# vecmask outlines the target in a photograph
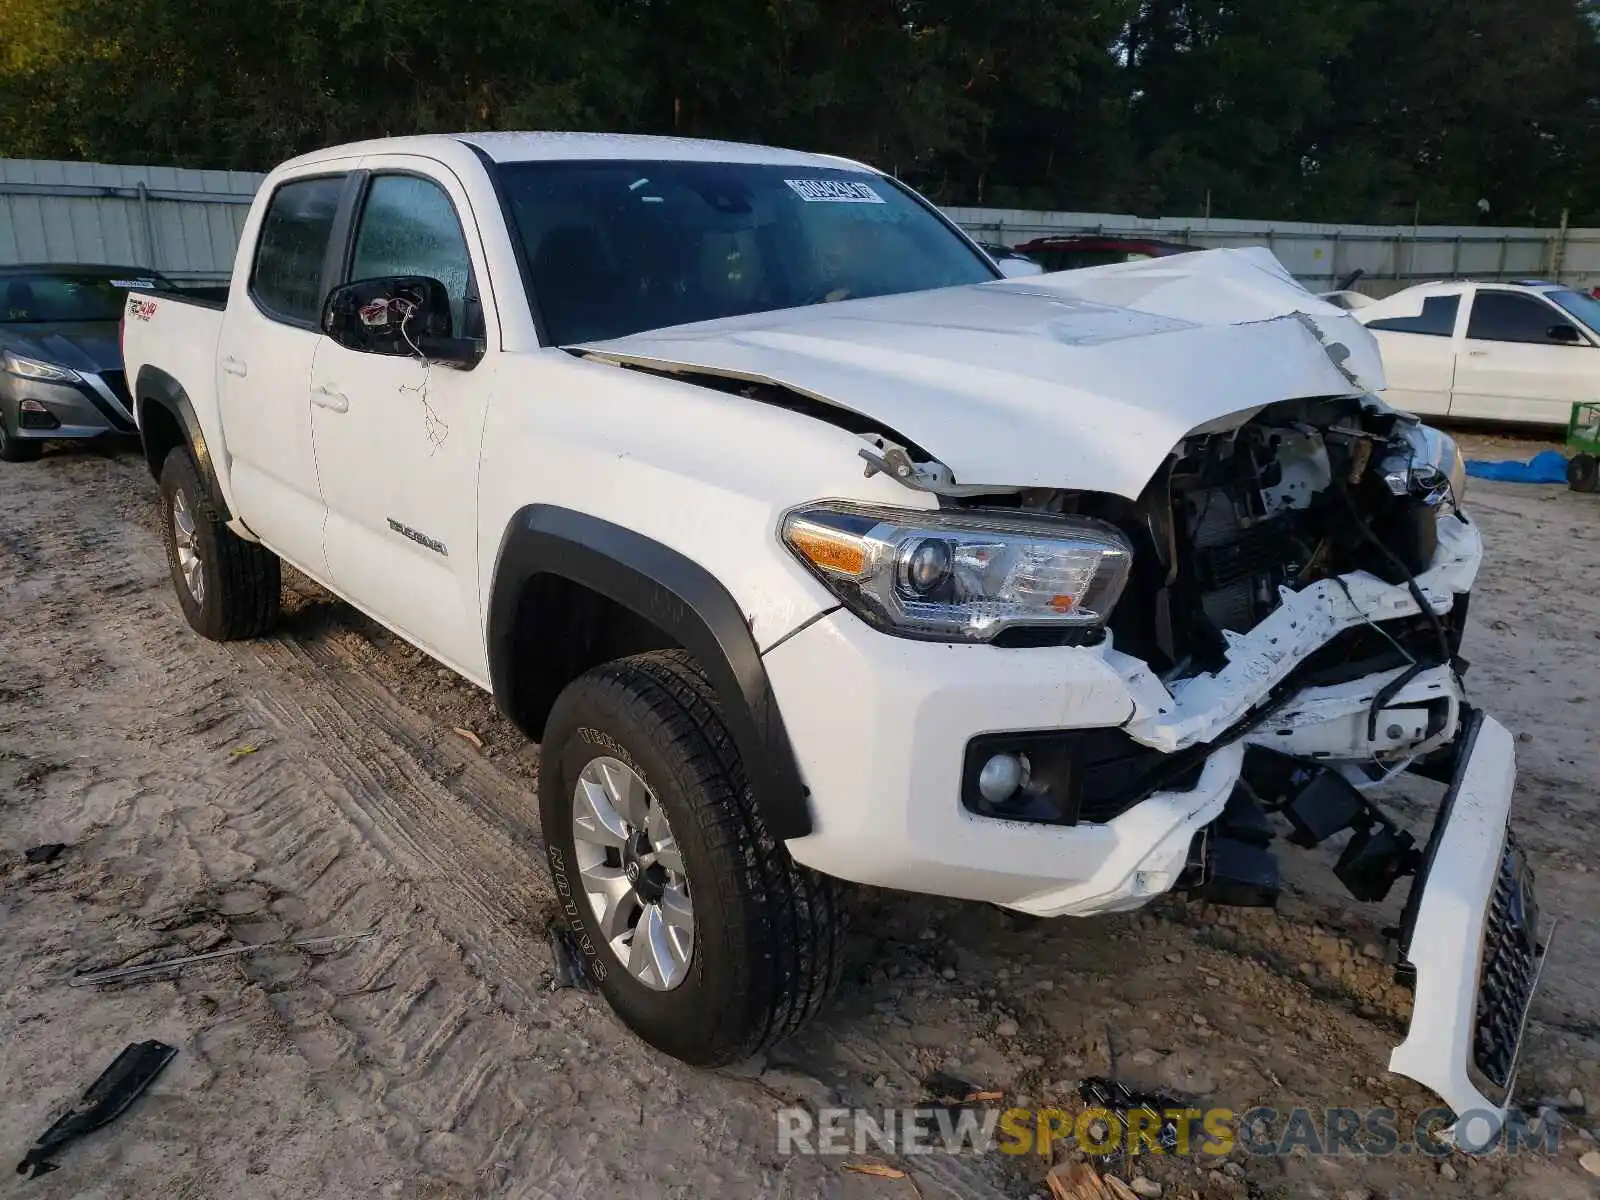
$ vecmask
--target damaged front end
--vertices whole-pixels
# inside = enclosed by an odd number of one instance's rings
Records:
[[[1223,904],[1271,905],[1279,891],[1279,829],[1302,848],[1347,836],[1333,872],[1356,900],[1377,904],[1410,879],[1404,918],[1396,930],[1399,976],[1417,994],[1412,1027],[1390,1066],[1435,1090],[1459,1115],[1453,1135],[1468,1150],[1492,1144],[1509,1105],[1522,1029],[1544,953],[1528,868],[1507,827],[1515,762],[1507,731],[1465,703],[1460,647],[1468,600],[1483,552],[1477,529],[1460,509],[1461,463],[1451,440],[1366,397],[1272,405],[1237,424],[1190,434],[1137,499],[1063,491],[944,498],[944,504],[991,509],[1006,504],[1113,524],[1133,546],[1131,578],[1113,615],[1103,658],[1125,684],[1133,709],[1121,727],[973,739],[963,800],[976,816],[1068,826],[1138,820],[1147,804],[1202,818],[1178,865],[1170,839],[1137,866],[1119,895],[1043,894],[1018,907],[1055,914],[1133,907],[1164,890],[1181,890]],[[1421,843],[1376,802],[1380,785],[1407,770],[1449,785],[1430,836]],[[977,785],[985,773],[1019,781],[1009,795]]]
[[[1176,889],[1231,903],[1272,904],[1278,896],[1280,829],[1303,846],[1346,837],[1335,872],[1356,899],[1375,903],[1409,886],[1398,963],[1418,996],[1413,1030],[1390,1062],[1455,1108],[1461,1145],[1481,1146],[1504,1118],[1538,950],[1528,876],[1506,831],[1515,763],[1503,729],[1465,704],[1461,635],[1483,548],[1460,504],[1465,470],[1452,441],[1373,397],[1384,385],[1375,341],[1352,317],[1308,297],[1267,253],[1217,251],[1157,262],[740,317],[573,348],[586,357],[704,387],[831,425],[826,454],[847,445],[863,459],[868,486],[798,503],[781,515],[777,538],[841,605],[764,653],[820,815],[812,834],[789,845],[804,865],[857,882],[983,900],[1042,917],[1134,910]],[[1407,770],[1452,784],[1431,837],[1402,827],[1381,806],[1382,785]],[[889,479],[915,497],[897,507]]]

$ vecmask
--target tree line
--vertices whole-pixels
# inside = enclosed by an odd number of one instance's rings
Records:
[[[847,154],[895,172],[943,204],[1403,223],[1555,224],[1567,209],[1574,224],[1600,224],[1600,45],[1594,0],[758,0],[509,0],[472,6],[429,0],[0,0],[0,155],[262,170],[299,151],[364,137],[463,129],[599,129],[732,138]]]

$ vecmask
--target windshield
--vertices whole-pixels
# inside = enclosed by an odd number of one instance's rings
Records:
[[[1569,290],[1561,289],[1546,293],[1548,297],[1582,324],[1592,331],[1600,334],[1600,302],[1590,296]]]
[[[137,272],[100,275],[79,273],[42,271],[0,274],[0,323],[116,322],[120,319],[125,297],[130,290],[164,290],[166,285],[158,276]]]
[[[530,285],[550,339],[559,346],[608,339],[646,330],[782,308],[983,282],[997,278],[993,270],[968,243],[914,197],[890,180],[854,169],[694,162],[598,161],[509,163],[498,168],[515,233],[525,250]]]

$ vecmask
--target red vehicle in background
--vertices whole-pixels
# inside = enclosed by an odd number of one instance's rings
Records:
[[[1189,245],[1148,239],[1110,237],[1096,235],[1043,236],[1017,245],[1013,249],[1037,262],[1049,272],[1162,257],[1191,252],[1201,248]]]

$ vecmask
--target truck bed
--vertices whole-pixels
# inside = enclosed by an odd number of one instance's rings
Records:
[[[198,423],[212,455],[225,454],[223,435],[218,417],[217,352],[223,325],[225,303],[203,293],[198,296],[166,292],[131,294],[123,311],[122,338],[127,380],[136,424],[141,423],[145,399],[157,395],[182,397],[190,418]]]

